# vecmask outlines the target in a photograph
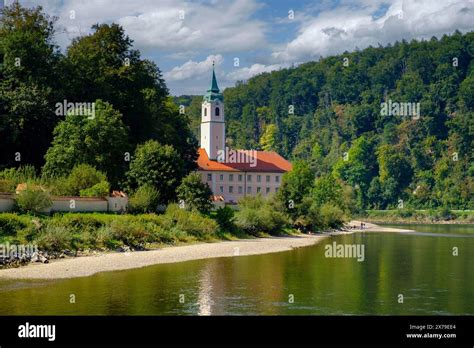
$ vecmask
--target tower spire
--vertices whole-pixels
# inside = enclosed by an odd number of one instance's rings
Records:
[[[220,91],[218,86],[217,81],[215,74],[215,61],[213,61],[212,68],[212,80],[210,89],[208,89],[208,92],[219,93]]]
[[[207,92],[204,96],[204,100],[211,101],[218,100],[223,101],[223,97],[218,86],[215,71],[215,61],[213,61],[212,68],[212,75],[211,84]]]

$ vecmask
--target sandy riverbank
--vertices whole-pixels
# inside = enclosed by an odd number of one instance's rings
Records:
[[[48,264],[30,264],[24,267],[0,270],[0,279],[62,279],[89,276],[101,272],[139,268],[156,264],[171,263],[210,258],[243,256],[287,251],[297,248],[313,245],[332,235],[359,232],[411,232],[407,230],[381,227],[367,222],[364,229],[360,230],[360,221],[353,221],[348,224],[359,227],[347,231],[335,232],[324,234],[250,239],[169,247],[156,250],[137,252],[117,253],[113,252],[96,255],[65,259],[53,260]]]

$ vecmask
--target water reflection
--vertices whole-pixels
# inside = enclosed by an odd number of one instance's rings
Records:
[[[198,307],[198,315],[203,316],[208,316],[212,314],[212,308],[213,302],[212,298],[213,294],[213,285],[212,277],[215,273],[212,266],[211,262],[205,264],[200,273],[199,278],[199,289],[197,301]]]

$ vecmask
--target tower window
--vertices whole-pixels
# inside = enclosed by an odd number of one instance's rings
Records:
[[[204,108],[204,116],[207,116],[207,108]]]
[[[216,107],[215,111],[215,115],[218,116],[220,116],[220,111],[219,107]]]

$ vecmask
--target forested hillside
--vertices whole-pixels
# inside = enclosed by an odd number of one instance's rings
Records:
[[[457,32],[452,35],[425,41],[400,42],[386,47],[370,47],[363,50],[326,58],[288,69],[262,74],[224,91],[228,142],[234,147],[273,150],[294,161],[299,159],[309,163],[316,176],[330,173],[352,187],[361,208],[381,208],[402,206],[425,207],[448,206],[454,208],[474,208],[474,167],[473,160],[474,114],[474,33],[462,34]],[[419,103],[420,115],[382,114],[383,102],[404,103]],[[179,97],[178,101],[188,102],[194,132],[198,131],[200,99]]]

